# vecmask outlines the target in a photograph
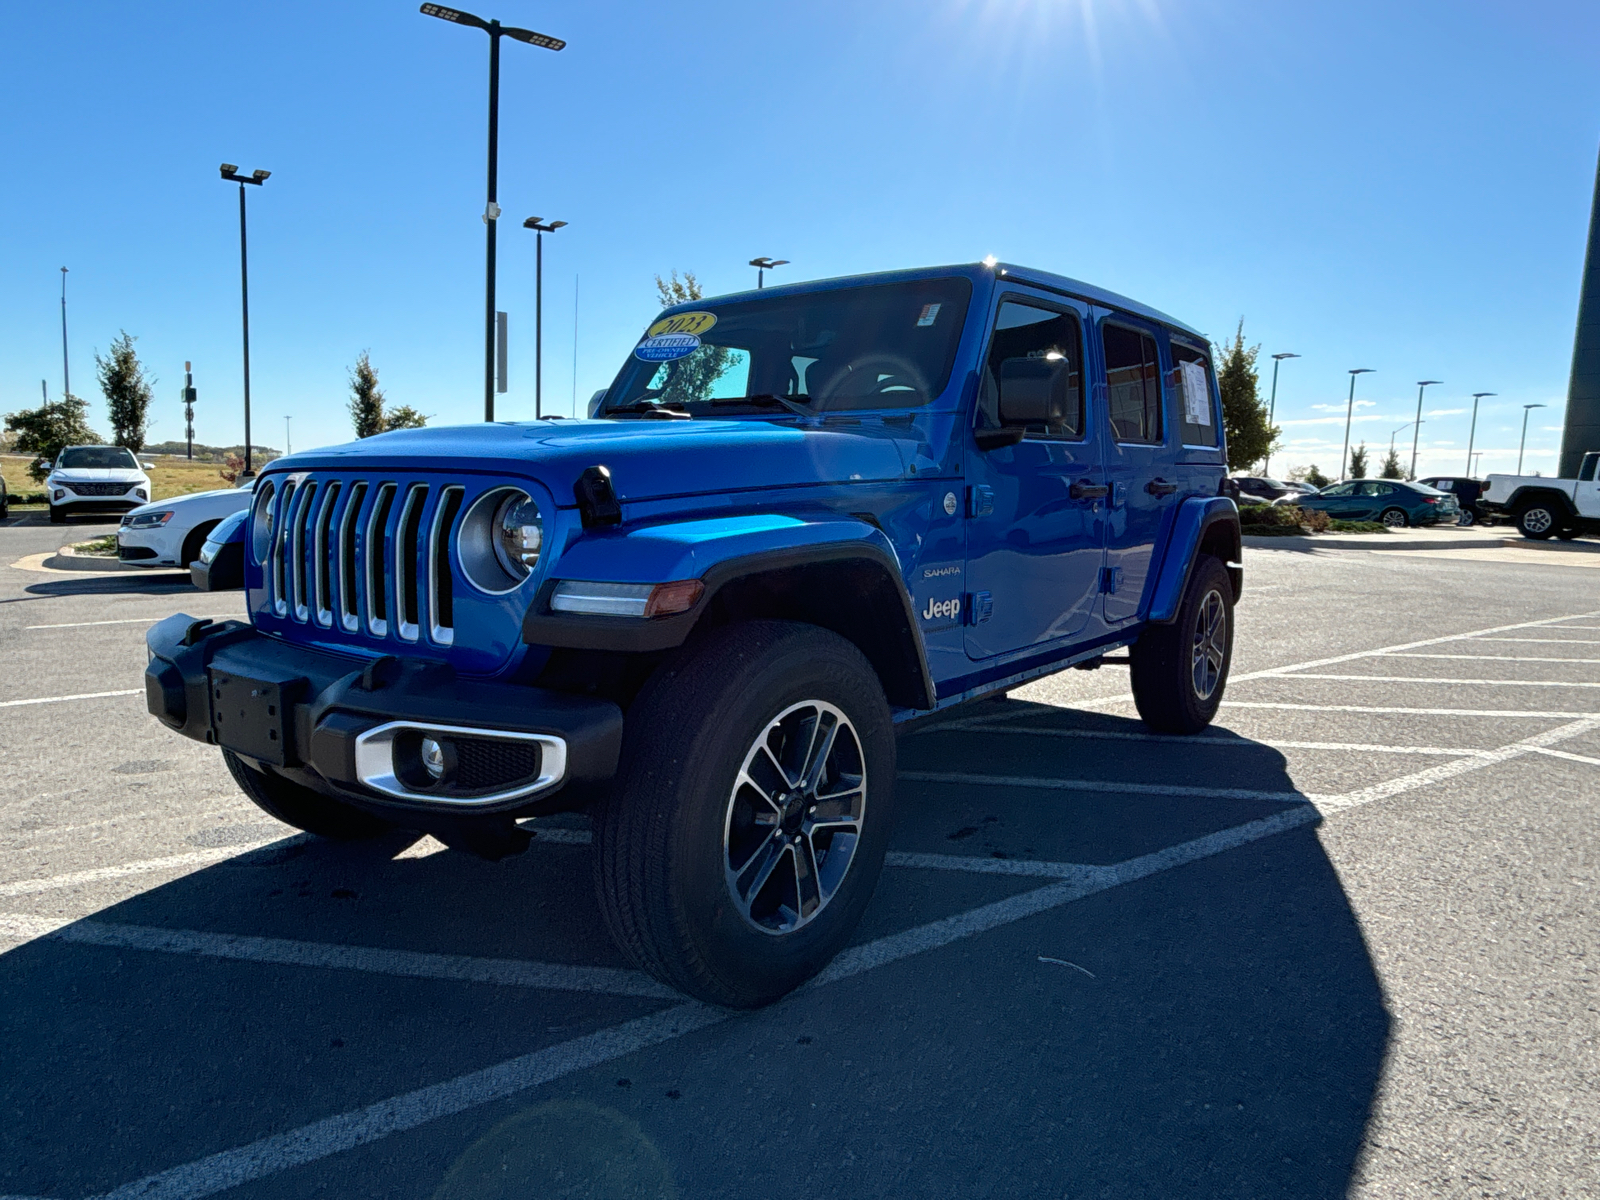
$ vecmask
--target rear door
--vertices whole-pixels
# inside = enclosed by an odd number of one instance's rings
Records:
[[[1088,397],[1085,343],[1089,307],[1065,299],[1009,290],[1000,296],[978,390],[975,424],[979,431],[1021,426],[1024,435],[1019,443],[987,450],[971,447],[968,458],[966,651],[975,661],[1081,633],[1094,615],[1103,558],[1104,512],[1101,440]],[[1008,419],[1001,406],[1001,381],[1034,378],[1052,381],[1037,420]]]
[[[1105,406],[1102,429],[1106,440],[1106,481],[1111,490],[1107,499],[1106,558],[1103,610],[1106,624],[1113,627],[1133,619],[1138,613],[1163,521],[1175,505],[1176,449],[1164,408],[1160,346],[1155,325],[1119,312],[1095,308],[1098,349],[1103,357]]]

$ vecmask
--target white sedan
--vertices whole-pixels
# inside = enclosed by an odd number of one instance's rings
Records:
[[[219,522],[249,507],[255,476],[236,487],[187,495],[141,506],[123,516],[117,534],[118,556],[122,562],[145,567],[186,568],[197,559],[208,535]]]

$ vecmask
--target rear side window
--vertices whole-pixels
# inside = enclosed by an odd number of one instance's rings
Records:
[[[1147,333],[1125,326],[1106,323],[1101,326],[1106,363],[1108,410],[1114,438],[1120,442],[1159,443],[1163,440],[1159,363],[1155,339]]]
[[[1597,469],[1600,465],[1600,453],[1590,452],[1585,455],[1580,466],[1579,481],[1592,481],[1596,479]]]
[[[1085,429],[1081,326],[1075,314],[1009,300],[1001,304],[991,342],[979,398],[983,425],[1023,424],[1030,435],[1081,440]],[[1002,386],[1012,389],[1007,396],[1022,396],[1029,400],[1025,416],[1002,411],[1000,402]]]
[[[1182,444],[1190,446],[1216,447],[1219,443],[1218,426],[1214,409],[1211,366],[1208,357],[1199,350],[1174,340],[1170,343],[1173,368],[1169,376],[1169,386],[1176,399],[1178,410],[1181,414]]]

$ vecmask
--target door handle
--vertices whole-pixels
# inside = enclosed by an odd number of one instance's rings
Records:
[[[1150,481],[1146,486],[1147,493],[1156,496],[1164,496],[1174,494],[1178,489],[1178,485],[1174,483],[1169,483],[1158,477]]]
[[[1069,489],[1069,497],[1075,500],[1098,499],[1107,496],[1110,490],[1107,485],[1096,485],[1079,480],[1073,482]]]

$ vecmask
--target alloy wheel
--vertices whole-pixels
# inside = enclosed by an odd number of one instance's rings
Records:
[[[806,700],[787,708],[768,723],[746,754],[729,799],[725,823],[725,879],[730,896],[746,921],[767,934],[787,934],[807,925],[828,905],[847,873],[860,840],[867,796],[864,758],[857,732],[841,709],[820,700]]]
[[[1225,659],[1227,610],[1220,593],[1213,589],[1207,593],[1199,605],[1193,634],[1192,657],[1192,679],[1195,692],[1201,701],[1208,700],[1216,690],[1221,680]]]
[[[1393,528],[1401,528],[1407,526],[1407,517],[1401,510],[1388,510],[1382,515],[1381,520],[1386,527]]]
[[[1542,533],[1550,529],[1554,523],[1554,516],[1549,509],[1541,507],[1527,509],[1522,518],[1523,528],[1532,533]]]

